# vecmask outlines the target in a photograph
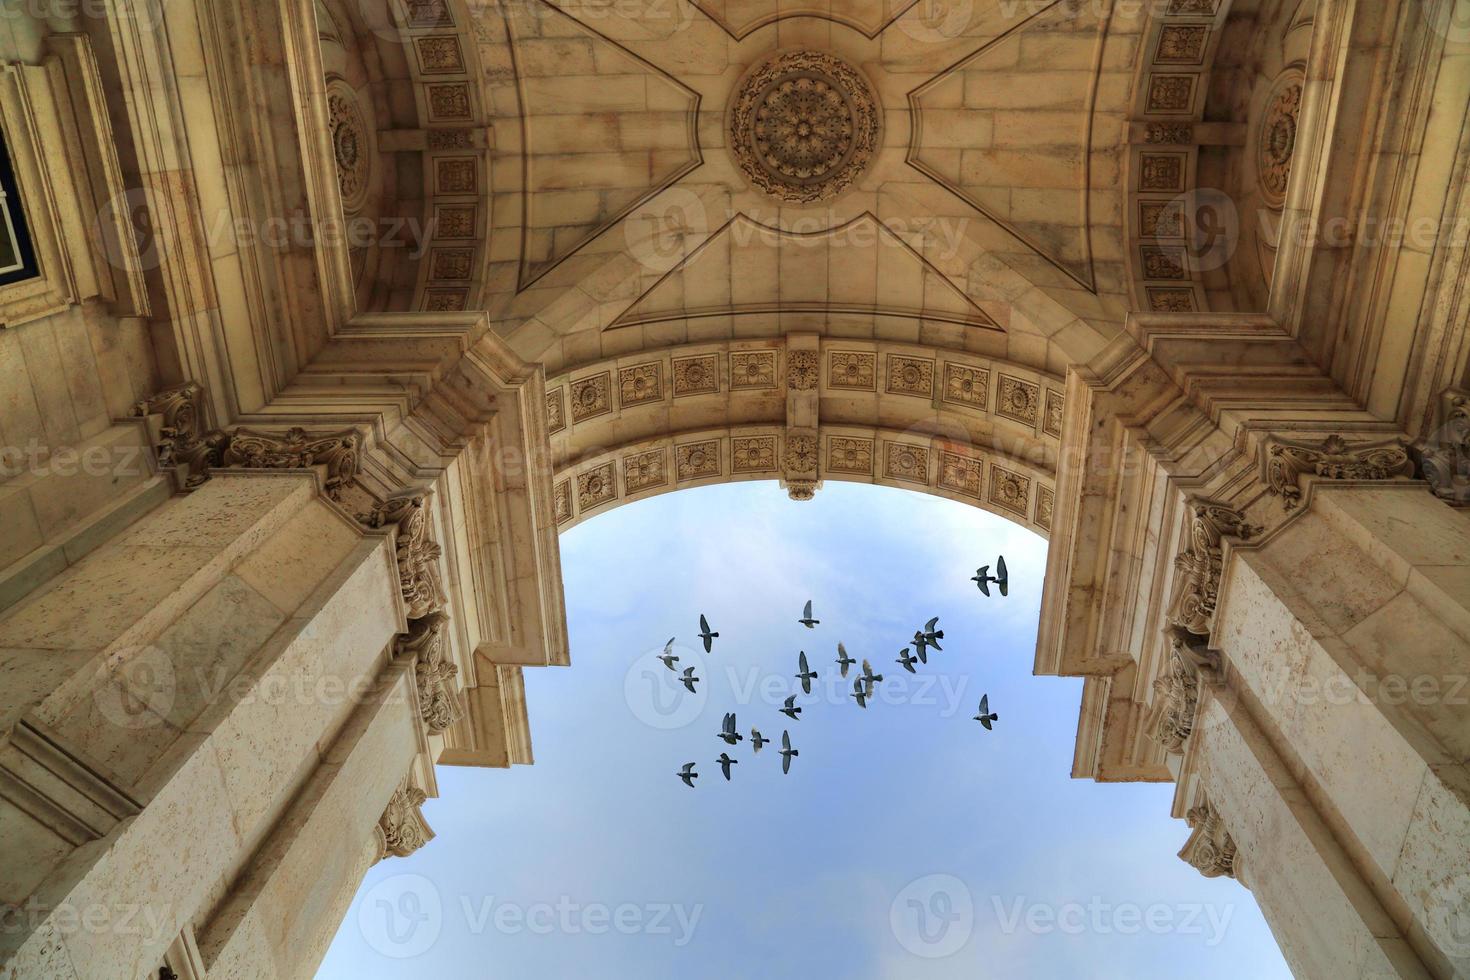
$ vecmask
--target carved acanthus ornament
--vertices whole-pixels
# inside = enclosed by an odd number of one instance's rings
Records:
[[[162,415],[162,422],[157,449],[160,467],[186,466],[185,489],[195,489],[207,480],[211,469],[237,467],[276,469],[302,469],[322,465],[328,472],[324,490],[331,499],[340,499],[342,489],[354,479],[359,469],[360,438],[356,430],[346,429],[324,435],[314,435],[297,426],[280,432],[237,427],[232,430],[201,431],[203,411],[203,388],[193,381],[164,390],[134,405],[133,416]]]
[[[1381,480],[1413,476],[1415,468],[1404,443],[1398,439],[1352,444],[1334,433],[1318,444],[1273,439],[1266,447],[1266,480],[1270,492],[1283,497],[1286,510],[1293,510],[1302,498],[1301,480],[1306,474],[1332,480]]]
[[[1418,443],[1413,450],[1423,476],[1428,482],[1435,495],[1455,505],[1470,505],[1470,392],[1452,388],[1443,395],[1442,423],[1430,438]]]
[[[1243,513],[1223,505],[1197,500],[1189,502],[1190,517],[1185,546],[1175,558],[1176,575],[1168,615],[1169,624],[1196,635],[1208,636],[1212,628],[1223,564],[1223,541],[1226,535],[1246,541],[1261,529],[1246,523]]]
[[[218,465],[224,468],[235,467],[274,469],[304,469],[320,465],[326,468],[325,492],[331,498],[338,499],[344,486],[352,481],[357,474],[360,449],[358,433],[354,430],[348,429],[317,437],[297,426],[280,433],[238,427],[223,445]]]
[[[420,715],[429,734],[439,734],[451,727],[462,716],[454,681],[459,669],[447,656],[445,630],[450,618],[444,612],[434,612],[411,624],[410,631],[397,639],[395,646],[397,656],[414,658],[415,673]]]
[[[447,600],[439,580],[437,564],[442,549],[429,537],[430,523],[426,492],[418,491],[392,497],[375,505],[369,514],[359,516],[359,520],[373,528],[397,526],[396,559],[402,594],[409,619],[420,619],[443,608]]]
[[[1172,638],[1172,649],[1164,673],[1153,682],[1154,700],[1148,721],[1148,736],[1171,754],[1183,754],[1186,742],[1194,730],[1202,680],[1216,675],[1210,658],[1194,650],[1182,635],[1175,633]]]
[[[424,792],[412,786],[405,786],[396,790],[390,798],[375,830],[378,847],[378,861],[390,856],[406,857],[420,848],[435,836],[422,815],[420,808],[427,798]]]
[[[1206,799],[1186,812],[1186,821],[1192,832],[1178,856],[1209,878],[1224,876],[1236,877],[1237,850],[1235,842],[1225,827],[1221,818]]]

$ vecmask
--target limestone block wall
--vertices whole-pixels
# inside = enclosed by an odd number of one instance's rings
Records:
[[[0,839],[7,843],[0,901],[28,910],[25,928],[5,935],[0,957],[14,976],[133,976],[148,970],[183,928],[222,901],[365,694],[373,688],[404,622],[391,536],[366,532],[322,497],[313,471],[220,474],[190,495],[172,498],[0,617],[0,671],[6,679],[0,721]],[[112,921],[126,913],[146,929],[88,928],[87,909]]]

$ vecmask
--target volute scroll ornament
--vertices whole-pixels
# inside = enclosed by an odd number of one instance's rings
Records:
[[[1154,700],[1148,721],[1148,736],[1171,754],[1183,754],[1187,741],[1194,731],[1202,682],[1217,677],[1218,673],[1210,656],[1195,649],[1182,633],[1173,633],[1171,652],[1163,674],[1153,682]]]
[[[394,791],[375,829],[379,861],[391,856],[406,857],[415,852],[435,836],[423,817],[420,808],[427,798],[426,794],[414,786],[406,785]]]
[[[1212,629],[1223,565],[1223,541],[1228,536],[1247,541],[1261,530],[1247,523],[1242,513],[1228,506],[1201,500],[1192,500],[1189,506],[1190,517],[1184,547],[1175,558],[1176,575],[1167,618],[1169,624],[1197,636],[1208,636]]]
[[[416,491],[395,496],[374,505],[370,513],[357,516],[361,522],[372,528],[397,527],[396,560],[402,594],[410,620],[418,620],[442,609],[448,601],[439,579],[437,564],[442,549],[430,538],[430,514],[427,506],[428,492]]]
[[[1283,498],[1286,510],[1295,510],[1302,498],[1301,479],[1308,475],[1331,480],[1384,480],[1415,475],[1415,467],[1404,442],[1398,439],[1359,443],[1350,443],[1340,435],[1332,434],[1319,444],[1274,439],[1266,445],[1266,480],[1270,492]]]
[[[1207,799],[1186,812],[1186,821],[1192,832],[1178,855],[1206,877],[1213,878],[1222,876],[1237,877],[1237,846],[1220,816]]]
[[[417,691],[420,715],[429,734],[440,734],[452,726],[462,714],[454,682],[459,668],[447,656],[445,630],[450,618],[444,612],[434,612],[412,623],[409,632],[399,637],[395,645],[396,655],[414,659]]]
[[[293,427],[281,433],[237,427],[224,445],[219,464],[222,468],[237,467],[275,469],[304,469],[319,465],[326,468],[325,493],[333,499],[339,499],[342,489],[355,478],[359,467],[360,441],[358,433],[352,429],[341,430],[327,435],[315,436],[300,427]]]
[[[1413,446],[1413,454],[1419,465],[1421,474],[1437,497],[1457,506],[1470,505],[1470,392],[1452,388],[1443,395],[1442,424],[1429,438]]]

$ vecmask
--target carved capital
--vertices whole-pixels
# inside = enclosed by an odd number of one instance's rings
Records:
[[[1226,535],[1246,541],[1261,529],[1247,523],[1242,513],[1230,507],[1194,498],[1189,505],[1190,516],[1185,545],[1175,559],[1176,575],[1167,619],[1170,625],[1199,636],[1209,636],[1217,602],[1222,567],[1223,541]]]
[[[1443,394],[1440,426],[1427,438],[1416,444],[1412,450],[1423,476],[1436,496],[1455,505],[1470,505],[1470,392],[1451,388]]]
[[[397,527],[396,560],[402,593],[409,620],[421,619],[443,608],[448,600],[439,580],[437,563],[442,550],[430,537],[430,525],[427,492],[419,491],[391,497],[374,505],[370,513],[358,516],[360,521],[372,528]]]
[[[133,406],[132,416],[143,417],[156,414],[162,416],[162,427],[156,448],[160,465],[167,468],[179,462],[178,449],[199,441],[203,414],[203,387],[191,381],[165,389],[139,401]]]
[[[1319,444],[1272,439],[1265,447],[1266,482],[1270,492],[1283,497],[1286,509],[1293,510],[1302,498],[1301,479],[1308,474],[1331,480],[1383,480],[1414,475],[1415,467],[1402,440],[1394,439],[1351,444],[1338,434],[1331,434]]]
[[[378,846],[378,861],[390,856],[405,857],[419,849],[435,836],[423,817],[420,808],[426,799],[426,793],[412,786],[404,786],[394,791],[375,829],[375,834]]]
[[[337,499],[345,485],[352,481],[358,471],[360,448],[359,436],[355,430],[347,429],[325,435],[313,435],[298,427],[276,432],[239,427],[235,429],[223,451],[220,466],[277,469],[304,469],[319,465],[325,466],[327,473],[325,490],[328,496]]]
[[[1237,850],[1235,842],[1225,827],[1221,818],[1208,801],[1203,801],[1186,812],[1186,821],[1192,832],[1190,836],[1179,853],[1179,857],[1210,878],[1222,876],[1236,877]]]
[[[1213,665],[1207,654],[1202,654],[1191,647],[1182,634],[1176,632],[1172,637],[1172,649],[1163,674],[1153,682],[1154,700],[1147,724],[1148,736],[1171,754],[1183,754],[1186,743],[1194,730],[1202,679],[1215,675]]]
[[[454,682],[459,667],[447,658],[445,630],[450,619],[444,612],[433,612],[411,624],[410,631],[396,639],[395,648],[396,655],[414,658],[416,682],[420,715],[429,734],[439,734],[451,727],[462,714]]]

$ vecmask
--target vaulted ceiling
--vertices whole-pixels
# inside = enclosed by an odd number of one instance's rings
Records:
[[[487,309],[517,352],[556,373],[638,351],[806,332],[967,352],[1054,374],[1098,351],[1132,310],[1250,309],[1264,302],[1274,245],[1255,216],[1283,206],[1279,185],[1292,157],[1313,0],[947,0],[533,0],[464,4],[456,0],[394,0],[391,6],[324,0],[318,6],[337,147],[363,148],[342,194],[348,211],[418,219],[428,244],[418,256],[374,246],[356,250],[360,305],[383,309]],[[1214,246],[1224,220],[1230,254]]]

